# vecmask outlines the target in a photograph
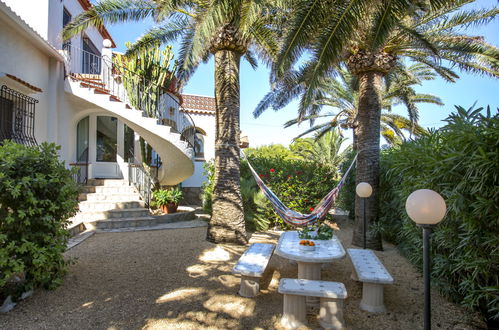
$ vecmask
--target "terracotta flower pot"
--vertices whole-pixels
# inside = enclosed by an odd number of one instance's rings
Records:
[[[177,212],[178,204],[174,203],[168,203],[170,204],[162,205],[161,204],[161,208],[162,212],[169,214]]]

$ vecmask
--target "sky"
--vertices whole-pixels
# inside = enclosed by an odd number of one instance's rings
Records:
[[[298,127],[283,128],[283,124],[287,121],[297,117],[297,101],[293,101],[286,107],[276,112],[270,109],[257,118],[253,117],[252,112],[263,97],[270,90],[269,83],[269,70],[262,64],[254,71],[246,61],[242,60],[240,72],[241,100],[241,129],[244,134],[248,135],[251,147],[269,144],[281,144],[288,145],[293,138],[307,129],[310,125],[304,122]],[[476,107],[485,107],[489,105],[494,112],[499,106],[499,79],[462,73],[457,70],[461,78],[455,83],[449,83],[441,79],[425,82],[415,89],[421,93],[430,93],[440,97],[446,105],[442,106],[423,104],[419,105],[420,125],[427,128],[438,128],[446,123],[442,121],[455,109],[454,105],[460,105],[466,108],[470,107],[476,102]],[[207,64],[201,64],[181,93],[210,96],[214,96],[214,64],[212,58]],[[148,20],[142,22],[111,25],[107,27],[117,45],[116,51],[125,51],[124,43],[128,41],[134,41],[152,25],[152,21]],[[496,19],[483,28],[466,31],[466,33],[472,35],[482,35],[491,44],[499,47],[499,19]],[[495,0],[480,0],[474,2],[470,7],[477,8],[490,8],[499,3]],[[393,110],[397,113],[405,114],[405,110],[400,107]],[[174,43],[173,48],[175,53],[178,48]]]

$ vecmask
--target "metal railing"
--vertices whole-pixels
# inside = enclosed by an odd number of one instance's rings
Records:
[[[35,106],[39,101],[12,89],[3,84],[0,90],[0,144],[3,140],[8,139],[17,143],[29,146],[36,146],[37,142],[34,134],[35,116]]]
[[[155,186],[155,181],[149,172],[145,169],[143,165],[138,163],[135,163],[133,158],[130,158],[128,165],[128,181],[129,185],[133,185],[137,190],[140,195],[144,201],[147,207],[149,208],[152,197],[152,191]]]
[[[75,173],[73,173],[73,180],[78,183],[84,185],[86,185],[88,181],[88,163],[70,163],[69,165],[73,168],[77,169]]]
[[[75,77],[79,74],[99,75],[101,89],[113,96],[117,100],[121,101],[142,111],[144,116],[152,118],[158,118],[158,124],[166,125],[171,127],[173,131],[181,135],[181,140],[187,142],[190,148],[194,149],[194,136],[192,133],[195,129],[195,125],[191,117],[181,105],[178,100],[171,95],[165,86],[159,86],[145,79],[140,75],[114,63],[112,59],[105,56],[97,55],[68,44],[64,50],[66,59],[66,70],[69,75]],[[95,84],[87,84],[89,88],[95,88]]]

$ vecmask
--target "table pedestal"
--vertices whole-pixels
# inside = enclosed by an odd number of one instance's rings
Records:
[[[298,261],[298,278],[301,279],[317,280],[321,280],[321,273],[322,263],[310,263]],[[306,302],[307,306],[312,307],[319,308],[320,303],[320,299],[317,297],[306,297]]]

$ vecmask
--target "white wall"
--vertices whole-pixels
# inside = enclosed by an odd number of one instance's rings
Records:
[[[1,28],[0,33],[0,72],[8,73],[17,77],[33,85],[42,89],[43,93],[36,93],[29,95],[40,102],[36,104],[35,111],[35,136],[38,142],[48,141],[53,142],[57,142],[49,137],[48,130],[49,125],[48,118],[48,112],[56,97],[50,83],[50,75],[56,73],[51,72],[50,59],[47,55],[43,53],[28,40],[10,26],[0,21]],[[13,84],[6,83],[8,87],[13,88]]]
[[[0,0],[10,7],[15,13],[19,16],[40,35],[46,40],[48,40],[49,5],[49,1],[56,2],[60,2],[57,0]]]
[[[62,8],[65,7],[69,11],[73,18],[79,14],[85,12],[77,0],[64,0],[61,5],[60,13],[60,20],[57,22],[51,22],[59,30],[58,35],[62,29]],[[102,47],[102,43],[104,39],[98,30],[93,27],[89,27],[84,33],[92,42],[99,51]],[[81,49],[83,44],[82,37],[79,35],[71,39],[72,45],[73,46]],[[61,0],[50,0],[59,2]]]
[[[203,166],[205,162],[210,160],[214,158],[215,148],[215,116],[206,114],[194,114],[190,114],[194,122],[195,126],[200,128],[205,131],[206,135],[202,138],[204,138],[204,161],[195,160],[195,167],[194,174],[183,182],[182,183],[182,187],[201,187],[206,178],[203,174],[204,170]]]

